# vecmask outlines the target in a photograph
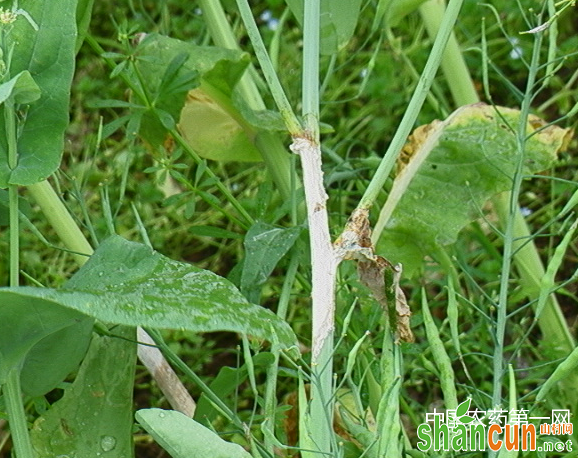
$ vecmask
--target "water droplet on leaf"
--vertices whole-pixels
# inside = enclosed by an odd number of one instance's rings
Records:
[[[117,442],[115,437],[106,435],[101,437],[101,441],[100,444],[103,451],[107,452],[113,450],[115,447]]]

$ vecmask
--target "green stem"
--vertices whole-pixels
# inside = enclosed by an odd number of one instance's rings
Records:
[[[371,207],[377,198],[392,170],[399,154],[406,140],[414,126],[416,119],[427,96],[442,59],[443,52],[448,41],[464,0],[451,0],[445,13],[425,67],[406,111],[389,147],[382,160],[375,174],[358,205],[358,209],[367,209]]]
[[[320,4],[319,0],[310,0],[304,3],[304,18],[303,31],[304,39],[302,82],[302,106],[305,129],[314,141],[318,144],[319,138],[319,62],[320,10]]]
[[[380,375],[381,395],[375,419],[378,439],[376,457],[399,457],[403,456],[400,439],[401,431],[400,406],[402,378],[402,356],[400,347],[394,341],[388,314],[384,315],[384,333],[380,363]]]
[[[478,101],[478,95],[461,52],[454,32],[452,30],[446,48],[443,54],[443,59],[441,63],[442,70],[447,79],[451,77],[452,84],[448,84],[454,101],[457,106],[467,105]],[[440,28],[445,9],[445,0],[430,0],[420,6],[419,10],[423,21],[430,36],[434,37]]]
[[[274,457],[274,434],[276,421],[277,391],[277,382],[279,374],[279,363],[280,347],[278,343],[274,340],[272,344],[271,352],[274,356],[275,360],[267,369],[267,378],[264,397],[265,401],[264,413],[267,420],[265,427],[269,429],[270,434],[264,436],[264,448]],[[299,257],[295,250],[293,250],[279,299],[278,304],[277,314],[281,319],[286,320],[287,316],[287,311],[290,300],[291,293],[295,280],[299,263]]]
[[[42,210],[45,216],[59,237],[68,249],[77,253],[82,253],[86,255],[76,254],[73,255],[78,264],[82,265],[87,261],[89,256],[93,253],[93,249],[80,229],[48,181],[42,181],[27,188],[30,193]]]
[[[33,453],[27,426],[25,410],[22,401],[22,395],[20,385],[20,367],[10,369],[3,390],[10,427],[17,458],[33,458]],[[9,286],[14,287],[19,286],[19,228],[18,185],[8,185],[9,199],[10,254],[9,271]],[[8,166],[13,170],[17,167],[18,159],[16,129],[16,116],[13,101],[10,97],[5,101],[4,108],[5,131],[8,149]]]
[[[277,390],[277,385],[279,362],[279,357],[280,349],[278,345],[272,345],[271,352],[274,357],[273,363],[269,365],[266,373],[267,377],[264,399],[265,401],[264,412],[267,423],[263,426],[269,429],[270,434],[264,436],[264,448],[269,452],[271,456],[274,456],[274,451],[275,441],[273,440],[274,436],[276,420],[276,414],[277,398],[276,394]]]
[[[247,0],[237,0],[237,5],[246,29],[266,80],[276,104],[280,112],[291,135],[296,136],[300,135],[302,130],[301,125],[294,113],[275,71],[275,70],[262,39]]]
[[[9,244],[10,255],[9,270],[9,282],[10,286],[19,286],[19,220],[18,197],[18,187],[15,185],[9,185],[8,189],[9,197],[9,225],[10,229]]]
[[[507,308],[510,289],[509,283],[515,245],[515,223],[518,210],[518,202],[523,176],[523,167],[527,134],[527,121],[531,104],[541,48],[542,34],[535,34],[535,41],[533,49],[532,59],[530,64],[525,96],[522,102],[520,117],[517,129],[517,148],[518,160],[517,169],[514,177],[512,189],[509,195],[508,211],[504,236],[504,242],[503,259],[501,271],[499,299],[497,310],[495,334],[496,343],[494,351],[494,373],[492,402],[494,407],[502,406],[502,384],[506,369],[504,362],[504,349],[507,318]]]
[[[19,286],[19,231],[18,202],[18,185],[8,185],[9,199],[10,250],[9,276],[10,286]],[[9,97],[4,104],[4,113],[5,129],[8,151],[8,166],[12,171],[17,167],[18,161],[15,114],[13,100]]]
[[[19,368],[13,368],[8,374],[6,383],[4,386],[4,390],[6,405],[13,442],[17,458],[34,458],[33,451],[28,432],[28,428],[26,419],[26,415],[22,401],[22,395],[20,383],[20,373]]]
[[[240,50],[239,45],[223,9],[220,0],[199,0],[199,6],[203,12],[203,16],[211,37],[216,46],[222,47],[228,49]],[[243,74],[239,82],[238,86],[243,98],[253,110],[265,110],[266,106],[262,99],[255,83],[248,71]]]

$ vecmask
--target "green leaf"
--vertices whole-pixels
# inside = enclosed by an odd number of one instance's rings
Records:
[[[320,13],[320,52],[325,55],[333,54],[344,48],[352,37],[356,27],[361,7],[361,0],[321,0]],[[285,0],[300,24],[303,25],[304,7],[304,0]]]
[[[102,243],[90,259],[62,289],[25,287],[15,288],[0,288],[0,303],[24,302],[33,297],[80,312],[105,322],[130,326],[139,326],[163,329],[182,329],[197,332],[229,331],[252,335],[258,338],[268,340],[275,331],[283,347],[290,347],[296,344],[296,338],[290,326],[270,311],[248,302],[231,282],[211,272],[203,270],[186,263],[171,260],[155,252],[144,245],[127,241],[116,235]]]
[[[258,222],[251,227],[246,235],[244,244],[246,251],[246,255],[241,280],[241,289],[246,296],[251,295],[251,299],[258,300],[258,298],[252,296],[258,295],[260,288],[268,279],[277,264],[294,244],[303,229],[301,227],[281,228],[276,227],[260,222]]]
[[[188,91],[199,86],[201,77],[219,91],[226,94],[230,93],[249,63],[248,55],[239,51],[229,50],[218,48],[197,46],[190,43],[153,33],[148,35],[139,45],[136,52],[136,65],[141,75],[147,75],[145,82],[147,92],[152,95],[155,100],[155,106],[169,113],[175,120],[179,119]],[[148,113],[142,123],[140,134],[150,143],[154,145],[163,144],[167,130],[153,113]]]
[[[466,400],[459,404],[456,409],[456,417],[461,417],[468,413],[471,401],[471,399],[466,399]]]
[[[93,320],[76,311],[64,308],[41,298],[24,296],[2,291],[0,297],[0,384],[4,384],[9,371],[16,367],[24,374],[23,389],[30,394],[37,395],[43,394],[52,389],[64,379],[66,375],[78,365],[87,347],[91,332]],[[55,364],[43,376],[41,370],[51,364]],[[62,363],[59,368],[55,362]],[[39,380],[33,379],[41,375]]]
[[[250,454],[239,445],[227,442],[222,439],[214,432],[203,426],[192,419],[179,412],[159,409],[143,409],[138,411],[135,416],[137,420],[155,439],[173,458],[251,458]]]
[[[18,17],[8,37],[9,44],[14,46],[10,68],[11,78],[27,70],[40,89],[42,96],[28,109],[18,141],[19,163],[12,172],[8,166],[8,152],[5,131],[4,115],[0,116],[0,187],[5,187],[10,183],[20,185],[30,185],[46,178],[59,167],[64,141],[64,133],[69,121],[69,103],[70,87],[74,70],[76,35],[76,0],[20,0],[19,8],[25,10],[38,25],[40,30],[35,30],[23,16]]]
[[[78,0],[76,15],[76,19],[78,32],[75,49],[75,53],[78,53],[88,32],[90,22],[94,3],[94,0]]]
[[[237,91],[232,93],[232,103],[244,120],[257,130],[261,131],[278,132],[287,133],[287,128],[280,113],[270,110],[254,110],[250,108]]]
[[[22,71],[7,82],[0,84],[0,104],[4,103],[7,99],[11,97],[15,104],[29,104],[39,99],[41,94],[40,89],[28,71]]]
[[[476,104],[462,107],[454,112],[445,122],[438,121],[415,130],[405,150],[411,156],[407,164],[397,176],[385,206],[381,209],[380,220],[374,231],[379,233],[383,230],[378,249],[394,264],[400,262],[404,265],[404,271],[409,277],[420,266],[423,256],[435,254],[440,248],[454,243],[460,230],[470,222],[481,217],[483,204],[495,194],[511,189],[512,183],[518,160],[516,135],[507,125],[517,127],[520,114],[518,110],[498,107],[499,115],[493,107],[483,104]],[[568,135],[568,131],[555,126],[543,127],[543,122],[534,117],[527,122],[528,139],[525,146],[523,174],[532,174],[549,168],[555,160]]]
[[[138,68],[143,71],[153,71],[145,73],[149,78],[146,82],[159,89],[163,80],[172,79],[171,75],[166,73],[166,69],[174,61],[173,65],[181,71],[196,74],[225,94],[230,94],[250,62],[249,55],[240,51],[208,46],[198,46],[191,43],[161,35],[156,33],[150,33],[139,45],[136,52]],[[183,60],[183,56],[188,56],[180,68],[178,62]]]
[[[122,328],[116,327],[113,332],[121,338],[95,336],[73,384],[66,389],[63,397],[36,421],[31,431],[31,439],[38,458],[73,457],[127,458],[133,456],[132,431],[133,389],[136,360],[135,328]]]
[[[64,328],[47,336],[34,345],[27,354],[21,372],[21,382],[23,391],[32,396],[40,396],[49,392],[65,379],[67,375],[76,370],[85,355],[91,340],[94,320],[88,317],[83,317],[80,321]]]
[[[248,55],[240,51],[211,47],[203,47],[157,34],[151,34],[138,46],[136,65],[142,75],[149,75],[145,82],[147,91],[154,100],[155,111],[150,110],[144,115],[140,133],[146,141],[154,145],[164,142],[168,126],[166,114],[164,120],[159,121],[159,110],[163,110],[178,122],[178,128],[187,142],[196,153],[203,158],[222,161],[243,161],[248,162],[261,161],[262,157],[254,143],[258,130],[277,131],[287,131],[280,116],[273,111],[253,111],[234,89],[249,64]]]

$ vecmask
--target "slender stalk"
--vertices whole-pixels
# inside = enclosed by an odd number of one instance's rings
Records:
[[[242,19],[250,39],[267,83],[277,106],[282,116],[289,131],[292,136],[299,135],[301,131],[301,126],[287,98],[280,82],[262,39],[247,0],[237,0],[237,5]]]
[[[48,181],[42,181],[27,188],[29,192],[41,208],[45,216],[61,240],[65,243],[66,247],[72,251],[79,253],[83,253],[86,255],[72,254],[79,265],[83,265],[87,260],[89,256],[93,253],[93,249],[63,203],[58,197]]]
[[[382,189],[394,166],[400,151],[412,129],[429,91],[442,59],[443,53],[464,0],[450,0],[439,29],[425,67],[407,109],[397,130],[375,174],[358,205],[358,209],[370,209]]]
[[[450,74],[453,82],[449,86],[452,97],[457,106],[467,105],[478,101],[478,95],[461,52],[454,32],[452,30],[441,63],[441,68],[447,79]],[[430,36],[434,37],[440,28],[445,9],[445,0],[429,0],[420,6],[419,11],[426,28]]]
[[[20,385],[20,368],[14,368],[9,371],[4,389],[6,407],[15,450],[17,458],[33,458],[32,447],[28,433],[25,410],[22,401],[22,395]],[[14,287],[19,286],[19,236],[20,232],[19,223],[18,186],[11,183],[8,187],[9,197],[10,258],[9,265],[9,286]],[[17,167],[18,163],[16,115],[13,100],[10,96],[4,103],[4,110],[5,132],[8,150],[8,166],[13,170]]]
[[[13,442],[17,458],[33,458],[34,456],[32,447],[28,433],[26,415],[22,401],[22,395],[20,383],[20,372],[18,368],[13,368],[9,373],[7,377],[7,381],[3,388],[4,390],[6,405]]]
[[[277,390],[277,382],[279,374],[279,362],[280,348],[274,333],[273,337],[271,352],[276,360],[267,368],[267,378],[264,397],[265,403],[264,410],[266,421],[263,427],[269,429],[269,434],[265,434],[264,441],[264,447],[273,457],[276,443],[274,437],[275,426],[276,422]],[[292,289],[294,284],[299,264],[299,257],[295,250],[293,250],[279,299],[278,304],[277,315],[285,321],[286,317]]]
[[[18,185],[8,185],[9,199],[10,249],[9,278],[10,286],[19,286],[19,233],[18,200]],[[17,167],[18,161],[15,112],[13,102],[10,97],[4,104],[4,111],[5,131],[8,149],[8,166],[12,171]]]
[[[237,40],[227,19],[220,0],[199,0],[199,6],[203,12],[203,16],[211,37],[216,46],[231,49],[240,49]],[[252,109],[259,110],[267,109],[253,79],[248,72],[245,72],[238,84],[239,89],[244,99]]]
[[[520,277],[520,281],[527,297],[531,300],[540,296],[541,282],[545,274],[545,269],[537,249],[533,241],[528,241],[531,236],[530,230],[518,207],[514,217],[514,260]],[[537,317],[538,325],[542,334],[542,342],[550,349],[554,351],[554,358],[567,356],[576,346],[574,337],[555,294],[553,293],[548,296],[545,306]],[[506,221],[507,215],[509,193],[503,193],[492,200],[500,221]],[[569,387],[574,385],[568,383]]]
[[[8,189],[9,197],[9,225],[10,229],[9,236],[9,247],[10,253],[9,260],[9,282],[10,286],[19,286],[19,231],[18,189],[17,185],[9,185]]]
[[[503,259],[501,273],[499,299],[497,310],[495,333],[496,345],[494,351],[494,376],[492,401],[494,407],[501,406],[502,396],[502,383],[505,372],[504,359],[504,343],[507,318],[507,310],[508,298],[510,290],[509,283],[515,245],[515,231],[516,214],[518,210],[518,200],[523,177],[523,164],[525,152],[525,145],[527,134],[527,121],[533,96],[533,89],[536,78],[537,69],[539,64],[540,48],[542,40],[542,34],[536,34],[526,87],[526,93],[521,106],[521,112],[517,130],[517,144],[518,162],[509,201],[509,209],[504,232],[504,240]]]
[[[263,427],[269,430],[270,434],[265,434],[264,441],[264,448],[274,457],[274,445],[275,447],[274,434],[276,421],[276,417],[277,395],[276,397],[279,360],[279,356],[280,350],[278,344],[273,344],[271,350],[274,357],[274,362],[267,367],[267,381],[265,391],[264,400],[265,402],[264,409],[266,421]]]

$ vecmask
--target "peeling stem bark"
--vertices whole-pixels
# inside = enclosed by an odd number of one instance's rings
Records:
[[[308,438],[307,445],[311,445],[321,453],[330,453],[332,446],[331,438],[333,410],[332,390],[333,386],[333,348],[335,301],[334,293],[337,266],[339,262],[330,239],[328,216],[326,205],[328,197],[324,188],[320,145],[318,141],[313,140],[314,135],[308,135],[306,130],[304,135],[293,138],[291,150],[301,158],[310,236],[312,275],[312,376],[310,410],[310,425],[306,434]]]
[[[312,275],[313,339],[312,346],[313,364],[316,364],[322,348],[329,336],[333,334],[334,324],[335,302],[334,294],[336,273],[338,261],[334,251],[329,232],[329,224],[326,203],[328,197],[324,189],[320,145],[312,139],[303,136],[294,138],[291,150],[301,158],[309,227],[312,264]]]

